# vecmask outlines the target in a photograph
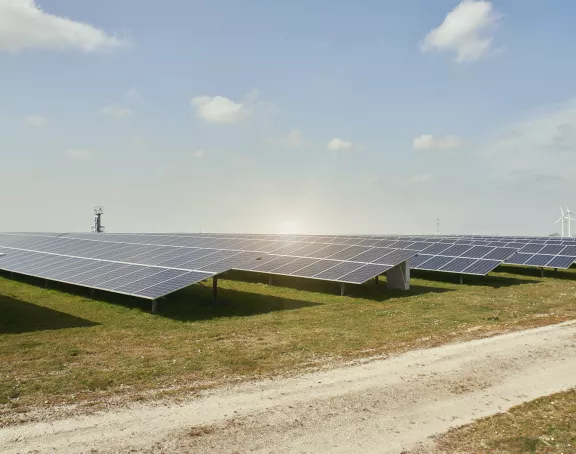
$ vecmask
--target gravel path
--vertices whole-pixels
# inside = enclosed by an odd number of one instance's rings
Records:
[[[93,415],[0,429],[0,452],[7,454],[20,453],[104,453],[115,452],[174,453],[241,453],[250,451],[263,453],[358,452],[398,453],[410,449],[431,449],[430,437],[478,418],[504,411],[513,406],[542,396],[576,387],[576,321],[425,350],[413,351],[399,356],[302,376],[246,384],[213,391],[184,404],[138,404],[128,409],[114,410]]]

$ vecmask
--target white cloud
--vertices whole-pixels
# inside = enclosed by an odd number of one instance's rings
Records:
[[[199,149],[197,150],[196,150],[192,153],[193,157],[198,158],[204,158],[206,155],[207,154],[205,150]]]
[[[219,124],[230,124],[239,122],[257,113],[261,114],[262,118],[269,118],[274,111],[274,104],[261,100],[259,90],[253,90],[248,93],[239,101],[235,101],[229,98],[222,96],[199,96],[195,97],[191,100],[191,104],[195,109],[198,117],[209,122]]]
[[[420,175],[416,175],[411,178],[411,183],[415,185],[422,185],[428,183],[432,180],[431,176],[426,174],[422,174]]]
[[[226,97],[220,96],[200,96],[192,99],[192,105],[196,107],[197,116],[211,123],[226,124],[230,124],[238,122],[244,119],[249,113],[249,111],[243,103],[237,103]]]
[[[291,148],[303,148],[311,146],[311,142],[305,138],[301,130],[297,129],[294,129],[286,135],[271,141],[272,143],[282,147]]]
[[[69,157],[75,159],[79,159],[83,160],[92,158],[94,156],[94,152],[88,149],[68,149],[70,150],[66,150],[65,154]]]
[[[29,125],[36,127],[41,127],[45,126],[48,122],[48,118],[45,117],[40,115],[34,114],[26,116],[26,120]]]
[[[442,150],[453,149],[458,147],[462,145],[462,140],[455,136],[449,135],[444,138],[435,138],[433,135],[425,134],[420,136],[413,139],[413,148],[417,150]]]
[[[494,10],[493,5],[488,1],[464,0],[448,14],[440,26],[430,31],[421,44],[421,50],[426,51],[436,50],[456,52],[456,61],[461,62],[470,62],[478,60],[490,51],[493,39],[491,35],[501,15]]]
[[[330,150],[335,151],[343,151],[350,150],[352,147],[352,143],[348,141],[338,138],[334,138],[327,144],[327,148]]]
[[[115,49],[126,44],[124,40],[110,35],[94,26],[44,12],[33,0],[0,0],[0,51],[5,51],[13,53],[28,49],[51,50],[58,50],[77,49],[86,52]]]
[[[99,111],[104,115],[106,115],[115,118],[127,118],[133,116],[133,112],[131,109],[112,104],[104,107]]]

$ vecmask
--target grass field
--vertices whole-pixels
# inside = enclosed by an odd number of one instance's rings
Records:
[[[457,284],[458,276],[419,273],[413,280],[410,292],[392,291],[374,283],[349,287],[348,296],[339,297],[339,284],[277,277],[274,286],[265,285],[266,276],[236,274],[219,280],[221,305],[212,307],[210,287],[192,286],[161,301],[159,314],[150,314],[150,302],[109,294],[101,294],[94,300],[87,298],[87,290],[62,285],[52,289],[44,289],[35,281],[24,282],[0,278],[0,425],[27,418],[30,410],[74,403],[97,405],[112,397],[117,401],[165,396],[182,396],[223,382],[288,373],[332,365],[344,360],[396,353],[410,349],[435,346],[443,343],[486,336],[494,333],[555,323],[576,318],[576,268],[542,279],[535,269],[506,268],[485,278],[467,278],[464,285]]]
[[[567,454],[576,452],[576,389],[536,400],[513,408],[508,412],[495,416],[483,419],[466,426],[453,430],[442,436],[438,440],[438,447],[441,452],[469,454],[481,454],[485,453],[504,454],[544,453]]]

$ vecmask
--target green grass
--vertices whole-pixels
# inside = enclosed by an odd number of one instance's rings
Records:
[[[488,452],[493,454],[556,453],[576,453],[576,389],[546,397],[512,408],[508,412],[480,420],[469,425],[455,429],[440,437],[437,442],[438,450],[446,453],[479,454]]]
[[[33,279],[24,282],[0,278],[0,424],[6,424],[31,409],[69,403],[101,402],[113,396],[117,400],[150,398],[168,394],[179,396],[221,383],[234,380],[283,374],[335,364],[340,361],[398,352],[490,335],[494,333],[555,323],[576,317],[576,270],[569,270],[544,279],[534,276],[538,271],[511,268],[484,278],[469,278],[460,286],[456,276],[421,274],[412,280],[412,289],[407,292],[387,290],[384,283],[348,287],[348,296],[340,297],[338,284],[277,277],[274,286],[265,285],[266,277],[238,274],[219,280],[221,305],[212,307],[210,286],[193,286],[160,301],[160,313],[150,314],[150,302],[100,292],[95,300],[89,299],[85,290],[63,285],[51,290],[38,287]],[[508,274],[511,270],[525,274]]]

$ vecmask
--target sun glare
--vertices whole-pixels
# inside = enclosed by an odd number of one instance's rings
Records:
[[[301,225],[296,221],[281,221],[278,228],[278,233],[283,234],[297,234],[302,233],[301,230]]]

